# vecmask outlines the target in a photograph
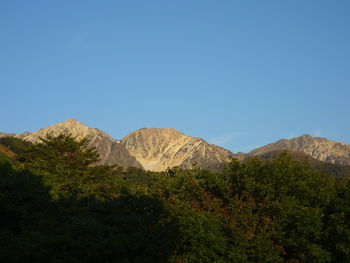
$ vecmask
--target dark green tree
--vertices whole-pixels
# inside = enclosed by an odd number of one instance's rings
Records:
[[[51,188],[51,195],[56,199],[60,198],[81,197],[92,195],[102,198],[108,198],[113,196],[115,191],[110,191],[113,187],[112,166],[95,166],[100,159],[96,149],[89,146],[89,141],[85,138],[78,140],[70,134],[60,134],[57,136],[48,135],[41,139],[41,142],[35,144],[25,150],[25,152],[18,157],[19,164],[19,168],[27,170],[34,174],[42,176],[45,184]]]
[[[275,230],[275,234],[271,237],[275,244],[281,247],[281,253],[284,257],[285,261],[302,262],[328,262],[332,259],[328,248],[322,245],[322,236],[324,229],[324,212],[335,196],[335,182],[334,178],[314,170],[309,163],[305,163],[293,160],[287,154],[283,154],[273,160],[265,161],[255,158],[249,160],[245,162],[234,161],[226,169],[225,174],[231,178],[232,194],[240,200],[253,200],[255,205],[254,214],[271,219]]]
[[[323,234],[324,245],[329,248],[332,253],[332,262],[336,262],[343,263],[350,261],[350,181],[346,180],[345,181],[341,181],[337,184],[336,191],[337,195],[336,196],[329,205],[325,212],[325,230]]]
[[[143,194],[135,194],[130,190],[122,185],[123,181],[118,181],[110,166],[95,165],[98,160],[96,150],[89,148],[87,140],[77,140],[71,136],[62,134],[56,137],[48,136],[19,156],[19,163],[16,169],[12,169],[10,163],[5,159],[0,159],[0,262],[166,262],[173,250],[176,243],[177,233],[177,226],[176,221],[169,217],[169,213],[161,201]],[[147,187],[143,184],[135,188]],[[123,191],[119,190],[123,186]]]
[[[150,193],[163,202],[178,223],[179,239],[173,257],[174,262],[272,262],[282,262],[279,247],[275,246],[271,238],[274,234],[270,219],[254,213],[254,200],[238,200],[232,193],[232,187],[228,177],[202,170],[183,170],[176,168],[156,175],[153,182]]]

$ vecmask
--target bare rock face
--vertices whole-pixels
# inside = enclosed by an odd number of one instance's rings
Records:
[[[65,134],[71,134],[78,139],[86,138],[90,140],[90,146],[95,147],[99,153],[101,159],[100,164],[116,165],[126,167],[134,166],[132,167],[142,168],[141,164],[134,158],[120,142],[114,139],[106,133],[95,128],[90,128],[81,123],[74,119],[69,119],[69,120],[44,128],[32,133],[27,132],[22,134],[15,135],[15,137],[28,141],[33,142],[39,142],[41,137],[43,137],[49,134],[56,136],[62,133]]]
[[[217,170],[223,167],[225,163],[229,162],[234,155],[229,151],[220,147],[210,144],[201,139],[188,136],[174,129],[168,128],[164,129],[154,128],[144,128],[134,131],[121,140],[122,143],[126,148],[146,170],[157,171],[163,171],[170,167],[178,166],[185,169],[189,169],[192,168],[192,164],[197,163],[204,169]]]
[[[258,156],[272,152],[284,150],[303,153],[308,155],[318,160],[334,164],[343,165],[350,165],[350,145],[325,139],[325,138],[314,137],[309,135],[304,135],[298,138],[278,140],[278,141],[256,149],[250,152],[248,155],[253,156]]]

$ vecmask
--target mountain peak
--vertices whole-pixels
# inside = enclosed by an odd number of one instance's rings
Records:
[[[46,127],[32,133],[24,133],[18,136],[22,139],[34,142],[40,141],[40,137],[44,137],[48,134],[51,134],[55,136],[62,133],[65,134],[70,134],[78,138],[79,139],[87,137],[91,137],[89,135],[98,133],[94,129],[90,128],[82,123],[78,121],[75,119],[68,119],[68,120]]]
[[[130,133],[122,139],[122,143],[127,149],[146,170],[159,171],[163,171],[170,167],[179,166],[183,168],[190,169],[193,163],[198,163],[205,169],[218,169],[231,159],[232,155],[230,151],[221,148],[217,146],[208,144],[206,141],[198,138],[187,136],[178,130],[171,128],[143,128]]]
[[[48,134],[55,136],[62,134],[69,134],[73,136],[78,139],[88,138],[89,142],[89,146],[95,147],[99,154],[101,159],[100,164],[107,164],[116,165],[124,167],[128,167],[133,166],[138,168],[142,168],[142,166],[128,151],[120,142],[114,139],[106,133],[95,128],[91,128],[73,118],[67,120],[41,129],[32,133],[24,133],[15,136],[27,141],[34,142],[39,142],[40,138],[44,137]]]
[[[70,125],[83,126],[87,127],[86,125],[80,122],[76,119],[75,118],[71,118],[67,120],[56,124],[55,125],[51,125],[53,126],[61,124],[66,124]]]
[[[320,137],[316,137],[306,134],[299,137],[286,140],[280,140],[274,143],[269,144],[259,148],[255,149],[248,154],[252,156],[257,156],[268,153],[278,151],[284,150],[306,154],[318,160],[335,164],[346,165],[350,165],[350,146],[343,143],[337,142]]]
[[[313,138],[315,137],[308,134],[303,134],[303,135],[298,138]]]
[[[64,122],[74,123],[78,122],[77,119],[73,118],[71,118],[65,121]]]

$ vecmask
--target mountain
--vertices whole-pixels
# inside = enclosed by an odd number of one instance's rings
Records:
[[[32,133],[27,132],[22,134],[15,135],[15,137],[25,140],[25,141],[36,142],[40,141],[40,137],[50,134],[56,136],[61,133],[66,134],[70,133],[78,139],[87,138],[91,141],[90,146],[96,147],[101,159],[100,164],[116,165],[126,167],[134,166],[132,167],[142,168],[141,164],[137,161],[119,141],[114,139],[106,133],[98,129],[94,128],[90,128],[78,121],[74,119],[69,119],[69,120],[41,129]]]
[[[116,140],[106,133],[98,129],[89,127],[74,119],[69,120],[47,127],[31,133],[27,132],[20,134],[14,134],[0,133],[0,138],[8,136],[19,138],[31,142],[38,142],[40,137],[42,137],[49,133],[55,136],[61,133],[71,134],[79,139],[83,138],[87,138],[91,141],[90,145],[96,148],[100,155],[102,164],[117,165],[126,168],[131,166],[153,171],[163,171],[170,167],[178,166],[184,169],[191,169],[194,163],[198,163],[202,169],[219,170],[228,162],[233,158],[242,159],[251,156],[259,156],[263,158],[269,158],[279,152],[286,150],[292,154],[294,158],[301,159],[314,158],[310,160],[318,166],[322,166],[321,163],[315,162],[317,160],[325,163],[350,167],[350,145],[321,138],[308,135],[304,135],[300,137],[291,139],[283,139],[256,149],[245,155],[241,153],[235,154],[223,148],[209,143],[202,139],[185,135],[175,129],[169,128],[143,128],[130,133],[121,140]],[[338,171],[338,167],[329,165],[325,168]],[[2,154],[10,154],[5,149],[1,149]]]
[[[287,139],[283,139],[278,141],[256,149],[250,152],[247,156],[262,156],[262,155],[283,150],[294,152],[303,153],[317,160],[333,164],[342,165],[350,165],[350,145],[345,144],[341,142],[337,142],[323,138],[310,136],[311,135],[304,135],[297,138]]]
[[[0,134],[0,137],[9,136],[15,137],[30,142],[37,142],[48,133],[56,137],[59,133],[71,134],[78,139],[87,138],[91,141],[90,146],[96,147],[101,157],[101,164],[105,164],[116,165],[126,167],[135,167],[153,171],[163,171],[170,167],[178,166],[185,169],[190,169],[194,163],[198,163],[202,169],[219,170],[236,155],[223,148],[208,143],[203,139],[187,136],[177,130],[170,128],[165,129],[149,128],[140,129],[130,133],[120,141],[114,139],[106,133],[96,128],[90,128],[75,119],[69,119],[69,120],[56,124],[50,126],[31,133],[27,132],[20,134]],[[236,158],[242,158],[238,154]]]
[[[203,140],[203,139],[187,136],[177,130],[170,128],[161,129],[159,128],[143,128],[130,133],[124,138],[121,141],[126,148],[142,165],[146,170],[159,171],[163,171],[170,167],[178,166],[185,169],[189,169],[192,168],[192,164],[198,163],[202,169],[217,170],[221,169],[225,163],[229,162],[234,155],[230,151],[215,145],[210,144]]]

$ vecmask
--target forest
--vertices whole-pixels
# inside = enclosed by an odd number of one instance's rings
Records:
[[[33,144],[9,137],[0,138],[0,262],[174,262],[178,263],[213,262],[269,262],[273,263],[284,262],[296,263],[301,262],[350,262],[350,183],[348,179],[333,176],[315,168],[306,160],[296,160],[286,153],[282,153],[270,159],[251,158],[241,161],[234,159],[220,172],[205,171],[195,164],[190,171],[174,167],[163,172],[151,172],[138,169],[99,165],[95,165],[99,159],[96,149],[89,148],[87,139],[77,140],[74,136],[61,134],[55,137],[48,135],[39,143]]]

